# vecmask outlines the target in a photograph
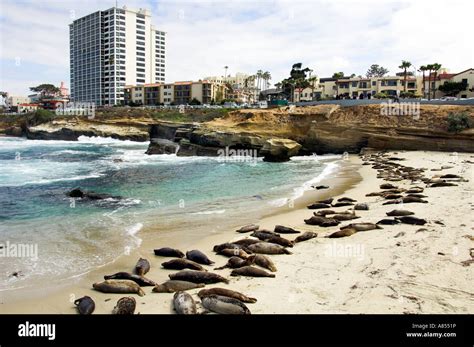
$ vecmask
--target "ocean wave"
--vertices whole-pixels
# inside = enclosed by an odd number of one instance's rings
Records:
[[[328,154],[320,155],[312,154],[314,155],[302,156],[294,156],[290,158],[290,161],[320,161],[333,160],[342,159],[342,155],[334,154]]]
[[[222,214],[226,212],[225,208],[220,210],[212,210],[202,211],[191,213],[189,214],[194,215],[207,215],[218,214]]]

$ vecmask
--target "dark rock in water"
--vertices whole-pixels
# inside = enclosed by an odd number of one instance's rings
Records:
[[[72,198],[78,198],[90,200],[95,200],[114,199],[122,199],[121,197],[108,194],[104,193],[96,193],[91,191],[91,192],[84,191],[79,188],[76,188],[72,190],[66,195]]]
[[[317,186],[313,186],[314,188],[318,190],[325,189],[329,189],[329,186],[325,185],[321,185]]]
[[[296,233],[300,233],[300,231],[298,231],[292,228],[283,226],[281,225],[276,225],[274,229],[274,233],[289,234]]]
[[[307,208],[310,209],[322,209],[331,207],[331,205],[324,203],[313,203],[315,204],[308,205]]]
[[[6,128],[5,131],[5,135],[19,137],[23,136],[23,130],[21,127],[13,126],[12,127]]]
[[[174,154],[178,151],[179,145],[171,140],[156,138],[152,138],[150,142],[149,146],[146,152],[145,153],[150,155],[155,154]]]

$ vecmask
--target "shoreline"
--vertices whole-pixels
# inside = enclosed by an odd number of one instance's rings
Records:
[[[176,247],[183,251],[199,248],[217,263],[207,269],[229,279],[231,283],[205,286],[229,288],[257,298],[258,302],[247,306],[254,313],[474,313],[474,294],[471,288],[473,278],[471,266],[463,266],[462,262],[470,259],[469,251],[473,246],[473,224],[470,218],[474,177],[469,177],[470,164],[458,164],[441,172],[463,175],[470,181],[461,183],[456,187],[432,188],[424,189],[429,204],[406,204],[402,207],[429,221],[424,227],[413,225],[384,225],[382,230],[373,230],[338,239],[324,238],[340,227],[323,228],[304,224],[303,219],[311,216],[313,211],[303,207],[308,203],[331,196],[336,198],[344,195],[369,204],[369,211],[356,211],[361,218],[355,222],[375,222],[385,217],[385,213],[400,206],[384,205],[380,197],[365,197],[367,193],[379,190],[378,186],[386,181],[376,177],[378,172],[368,165],[362,166],[362,160],[357,156],[351,156],[345,171],[351,173],[351,177],[339,177],[346,185],[337,182],[338,177],[328,177],[317,184],[325,184],[334,179],[330,190],[308,191],[298,200],[293,209],[281,210],[267,215],[258,221],[259,227],[273,230],[274,225],[280,224],[304,231],[316,231],[319,237],[295,245],[291,250],[292,255],[270,255],[278,269],[274,278],[229,277],[230,269],[215,271],[213,269],[226,263],[227,259],[212,252],[213,245],[246,237],[249,234],[237,234],[233,228],[193,241],[179,240],[176,235],[144,232],[142,246],[113,263],[97,269],[72,283],[43,298],[18,298],[22,301],[4,303],[0,306],[5,313],[32,313],[30,308],[35,307],[35,313],[77,313],[71,300],[89,294],[96,302],[96,313],[110,314],[118,298],[128,295],[99,293],[91,288],[93,282],[102,281],[102,275],[120,271],[130,271],[140,256],[149,259],[152,267],[147,277],[159,283],[168,280],[168,274],[176,271],[161,269],[160,264],[169,258],[155,257],[152,249],[167,246]],[[425,175],[432,176],[441,173],[430,169],[453,163],[453,157],[447,152],[399,151],[395,154],[405,159],[402,163],[416,168],[426,167]],[[146,296],[140,297],[132,294],[137,300],[137,314],[172,313],[172,294],[151,293],[152,287],[145,287]],[[457,161],[471,160],[473,154],[463,153],[456,156]],[[410,187],[406,180],[392,183],[401,187]],[[198,288],[188,292],[197,299]],[[298,235],[281,235],[291,240]],[[349,207],[341,207],[337,211],[345,211]],[[468,171],[460,172],[467,165]],[[340,223],[346,225],[351,221]]]

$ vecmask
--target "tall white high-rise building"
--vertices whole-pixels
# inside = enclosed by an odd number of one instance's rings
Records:
[[[70,25],[70,56],[71,100],[77,102],[93,102],[97,105],[119,105],[124,103],[124,86],[129,85],[135,85],[165,82],[165,32],[157,30],[151,23],[151,12],[145,9],[141,9],[137,11],[128,9],[124,5],[123,9],[114,7],[104,11],[98,11],[78,19]]]

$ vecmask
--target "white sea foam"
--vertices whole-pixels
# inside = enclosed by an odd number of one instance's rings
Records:
[[[202,211],[191,213],[193,215],[207,215],[218,214],[222,214],[226,212],[225,208],[220,210],[212,210]]]

